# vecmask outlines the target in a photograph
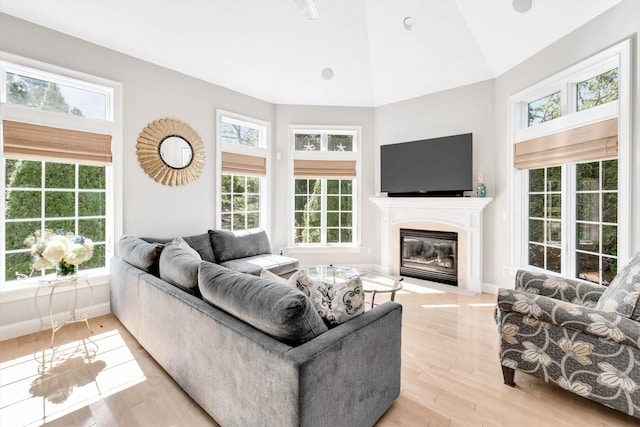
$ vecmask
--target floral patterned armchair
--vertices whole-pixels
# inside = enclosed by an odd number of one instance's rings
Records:
[[[499,327],[500,343],[500,358],[505,384],[515,386],[514,378],[515,370],[533,375],[545,381],[555,383],[567,390],[640,419],[640,303],[640,253],[632,260],[608,287],[581,281],[534,273],[521,270],[516,275],[515,290],[499,289],[496,319]]]

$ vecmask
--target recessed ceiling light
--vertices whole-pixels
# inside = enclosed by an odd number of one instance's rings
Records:
[[[412,31],[415,25],[415,20],[413,17],[409,16],[408,16],[403,19],[403,27],[405,30],[406,31]]]
[[[520,13],[524,13],[530,10],[532,6],[532,0],[513,0],[512,4],[515,11],[516,11]]]
[[[330,80],[332,79],[334,75],[334,71],[330,68],[326,67],[328,68],[324,68],[321,72],[321,77],[325,80]]]

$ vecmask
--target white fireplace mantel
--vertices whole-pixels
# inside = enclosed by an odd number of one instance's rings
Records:
[[[452,231],[459,232],[459,249],[464,251],[459,260],[465,264],[459,267],[458,286],[472,292],[481,292],[482,286],[482,262],[483,248],[482,244],[483,216],[483,210],[492,202],[493,198],[461,197],[414,197],[410,198],[382,197],[372,197],[368,199],[376,204],[381,211],[381,266],[384,273],[399,275],[400,243],[398,235],[399,228],[404,224],[415,226],[415,224],[434,225],[443,231]]]

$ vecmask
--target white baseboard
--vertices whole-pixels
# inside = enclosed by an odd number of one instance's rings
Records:
[[[487,283],[482,282],[481,289],[483,293],[490,293],[496,295],[498,294],[498,291],[501,287],[493,284]]]
[[[38,332],[40,325],[40,319],[36,318],[11,324],[4,325],[0,327],[0,341],[18,337]],[[111,313],[110,304],[108,301],[100,304],[93,305],[90,312],[89,319],[102,316]],[[54,315],[54,320],[58,322],[63,322],[69,318],[69,312],[63,312]],[[86,312],[88,307],[83,307],[76,310],[77,313],[82,313]],[[48,323],[49,319],[47,317],[44,328],[50,329],[50,325]]]

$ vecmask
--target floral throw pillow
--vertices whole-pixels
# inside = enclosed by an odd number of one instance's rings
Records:
[[[622,316],[636,320],[640,320],[640,309],[636,309],[640,296],[640,254],[637,254],[614,279],[599,299],[596,309],[606,312],[614,312]]]
[[[364,312],[364,294],[362,280],[357,276],[335,284],[327,283],[311,279],[304,271],[300,271],[295,277],[295,286],[306,295],[310,298],[315,308],[328,326],[335,326],[345,322],[358,316]],[[290,278],[290,283],[294,282]]]

